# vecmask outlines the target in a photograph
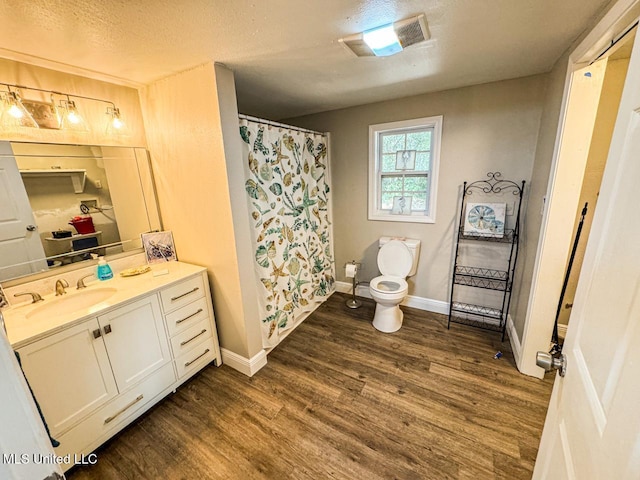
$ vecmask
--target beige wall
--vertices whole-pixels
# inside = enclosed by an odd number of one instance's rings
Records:
[[[0,58],[0,82],[22,85],[111,101],[119,107],[127,129],[126,135],[107,135],[106,130],[108,118],[106,114],[107,104],[78,98],[75,102],[90,126],[89,132],[73,132],[66,130],[61,130],[26,128],[3,129],[0,133],[0,139],[6,140],[60,143],[74,143],[92,145],[133,146],[146,146],[146,141],[138,93],[136,89],[69,74],[10,60]],[[49,97],[45,94],[29,90],[23,90],[22,95],[24,99],[48,101]]]
[[[532,168],[524,212],[524,222],[520,246],[519,267],[517,271],[511,310],[511,314],[518,337],[518,344],[522,340],[539,239],[544,205],[544,198],[547,192],[549,178],[562,106],[568,61],[568,52],[557,61],[549,75],[544,101],[542,117],[537,142],[535,158]]]
[[[155,82],[141,91],[145,123],[164,227],[173,231],[179,259],[207,267],[213,288],[214,308],[222,347],[244,357],[251,357],[256,353],[253,337],[248,331],[253,325],[247,326],[243,304],[242,284],[238,268],[238,252],[235,242],[235,235],[221,122],[221,105],[227,102],[221,96],[223,87],[218,85],[214,65],[209,63]]]
[[[244,157],[242,149],[242,142],[239,132],[238,114],[234,76],[232,71],[221,65],[215,64],[216,83],[220,113],[220,123],[223,137],[224,155],[226,160],[227,176],[235,237],[235,244],[237,255],[237,267],[241,285],[241,293],[248,351],[248,358],[252,358],[256,354],[262,350],[262,335],[258,302],[257,280],[255,270],[255,256],[251,236],[250,211],[245,186]]]
[[[543,104],[546,76],[540,75],[422,95],[291,119],[284,122],[331,133],[331,160],[333,191],[335,248],[338,280],[345,281],[343,264],[353,259],[364,262],[361,278],[365,282],[378,274],[376,262],[378,237],[385,235],[397,235],[420,239],[423,244],[417,275],[409,279],[409,294],[448,303],[454,246],[454,231],[458,221],[460,188],[465,180],[483,179],[489,171],[501,171],[504,177],[518,182],[530,179]],[[370,221],[367,217],[368,125],[435,115],[444,115],[440,168],[438,183],[437,216],[435,224]]]

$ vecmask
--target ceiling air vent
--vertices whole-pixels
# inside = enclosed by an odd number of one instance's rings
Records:
[[[393,28],[403,49],[415,44],[428,40],[430,36],[427,26],[424,13],[420,15],[406,19],[401,20],[393,23]],[[365,42],[363,38],[363,33],[358,33],[338,40],[348,48],[351,52],[360,57],[367,56],[375,56],[374,52]]]

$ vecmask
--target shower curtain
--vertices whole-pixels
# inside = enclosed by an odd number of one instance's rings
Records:
[[[254,258],[264,348],[276,346],[284,334],[321,303],[334,291],[335,266],[333,256],[333,243],[330,224],[327,137],[258,123],[242,119],[240,123],[240,132],[243,142],[245,185],[251,217]]]

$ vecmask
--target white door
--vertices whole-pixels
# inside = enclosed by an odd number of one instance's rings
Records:
[[[14,156],[5,156],[7,143],[3,143],[0,152],[0,280],[26,275],[47,269],[44,250],[37,230],[29,200]]]
[[[151,373],[167,363],[171,361],[167,336],[157,295],[151,295],[142,299],[98,317],[114,375],[120,394]]]
[[[563,351],[567,360],[566,376],[556,378],[533,477],[537,479],[619,480],[640,478],[640,202],[638,194],[640,181],[640,35],[637,35],[634,47],[604,175]]]

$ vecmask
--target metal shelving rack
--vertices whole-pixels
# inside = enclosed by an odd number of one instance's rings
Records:
[[[486,180],[481,180],[470,183],[464,182],[462,193],[459,225],[457,230],[455,255],[450,297],[450,310],[448,320],[448,328],[454,323],[464,324],[501,333],[504,342],[506,327],[506,321],[511,299],[512,286],[518,254],[521,206],[525,180],[520,185],[512,181],[503,179],[500,172],[488,172]],[[492,195],[511,194],[517,197],[515,221],[511,228],[505,228],[504,234],[477,234],[464,232],[464,217],[467,203],[475,193],[489,199]],[[496,247],[496,258],[502,258],[494,268],[460,264],[460,245],[468,243],[471,247],[475,242],[504,244]],[[461,301],[464,291],[458,286],[490,290],[500,292],[499,306],[478,305]]]

